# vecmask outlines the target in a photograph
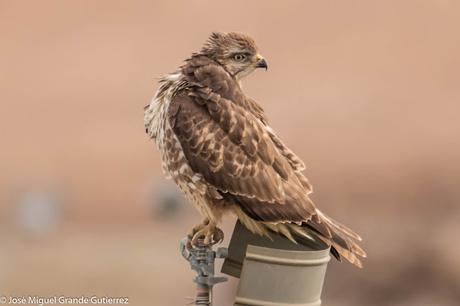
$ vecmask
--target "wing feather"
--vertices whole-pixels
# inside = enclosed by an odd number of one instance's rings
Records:
[[[315,213],[315,206],[308,197],[309,192],[279,145],[273,138],[262,119],[260,108],[256,108],[254,102],[246,99],[239,86],[233,78],[220,66],[208,59],[199,58],[188,62],[183,71],[190,86],[185,90],[175,95],[171,103],[169,115],[169,122],[182,147],[185,156],[192,169],[204,177],[208,184],[220,192],[222,196],[237,204],[251,217],[256,220],[276,222],[306,221]]]

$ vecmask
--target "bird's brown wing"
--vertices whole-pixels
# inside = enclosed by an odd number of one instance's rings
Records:
[[[308,220],[315,211],[315,207],[308,197],[307,192],[284,156],[279,152],[268,134],[263,130],[263,126],[250,113],[246,112],[240,107],[223,98],[213,101],[182,93],[178,95],[173,99],[169,112],[169,120],[174,132],[180,143],[185,156],[193,171],[200,174],[205,179],[207,183],[214,187],[226,198],[230,198],[254,219],[266,221],[281,222],[291,221],[296,222]]]
[[[315,207],[308,197],[308,192],[289,162],[274,142],[263,123],[251,111],[244,107],[248,103],[237,84],[224,69],[215,64],[205,62],[205,64],[186,71],[192,86],[174,96],[168,111],[169,122],[180,143],[185,156],[192,169],[203,177],[207,183],[216,188],[222,195],[241,207],[248,215],[257,220],[277,222],[298,222],[308,220],[315,212]]]

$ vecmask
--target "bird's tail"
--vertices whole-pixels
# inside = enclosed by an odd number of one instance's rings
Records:
[[[306,227],[311,229],[316,236],[331,247],[331,253],[340,261],[342,256],[351,263],[361,268],[362,264],[359,257],[365,258],[367,255],[365,251],[359,246],[357,242],[362,240],[360,236],[352,230],[340,223],[327,216],[317,209],[317,214],[313,216],[311,220],[306,223]]]
[[[306,239],[315,240],[319,239],[331,247],[331,252],[337,260],[341,261],[341,257],[343,257],[353,264],[361,268],[362,264],[360,258],[361,257],[365,258],[367,256],[365,251],[357,244],[357,241],[362,241],[361,237],[352,230],[322,213],[321,211],[316,210],[317,214],[312,217],[309,221],[300,225],[292,223],[281,223],[274,225],[270,225],[264,224],[271,230],[277,232],[285,236],[289,239],[300,244]]]

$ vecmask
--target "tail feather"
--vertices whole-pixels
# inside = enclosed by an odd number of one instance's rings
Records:
[[[313,236],[327,244],[331,247],[331,252],[340,262],[342,256],[351,263],[361,268],[362,267],[362,263],[359,257],[365,258],[367,255],[365,251],[357,244],[357,241],[361,241],[361,237],[349,228],[339,223],[317,210],[317,215],[313,216],[312,219],[300,226],[299,225],[286,223],[273,225],[270,229],[280,233],[292,240],[294,239],[300,243],[302,238],[314,239]],[[289,235],[285,235],[287,230],[289,230]]]
[[[269,223],[268,223],[263,224],[271,230],[271,231],[282,234],[283,235],[291,241],[295,243],[297,243],[296,239],[295,239],[291,233],[290,229],[289,224],[277,223],[279,224]]]
[[[361,237],[349,228],[341,224],[317,210],[315,215],[309,220],[299,224],[295,223],[279,222],[281,223],[255,221],[240,210],[235,210],[239,220],[252,232],[267,236],[269,231],[275,232],[283,235],[295,243],[306,243],[307,240],[314,241],[320,240],[331,247],[331,254],[340,261],[342,256],[351,263],[359,267],[363,267],[359,257],[367,257],[366,253],[356,242],[361,241]]]
[[[298,236],[306,238],[309,240],[315,241],[315,238],[304,230],[299,226],[295,225],[291,225],[289,228],[293,233],[296,236]]]
[[[349,228],[335,220],[332,219],[321,212],[320,210],[316,209],[317,215],[319,216],[320,220],[323,220],[329,225],[344,233],[348,236],[356,240],[361,241],[362,241],[362,239],[359,235]]]
[[[323,241],[331,246],[331,249],[335,249],[336,251],[336,255],[337,253],[342,257],[344,257],[348,261],[354,265],[355,265],[360,268],[363,268],[362,263],[358,256],[349,249],[345,248],[333,241],[323,238],[325,237],[317,236]]]

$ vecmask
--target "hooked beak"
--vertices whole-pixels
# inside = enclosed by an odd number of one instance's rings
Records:
[[[268,65],[266,61],[262,56],[258,55],[257,54],[257,59],[256,66],[254,67],[259,68],[265,68],[266,71],[268,69]]]

